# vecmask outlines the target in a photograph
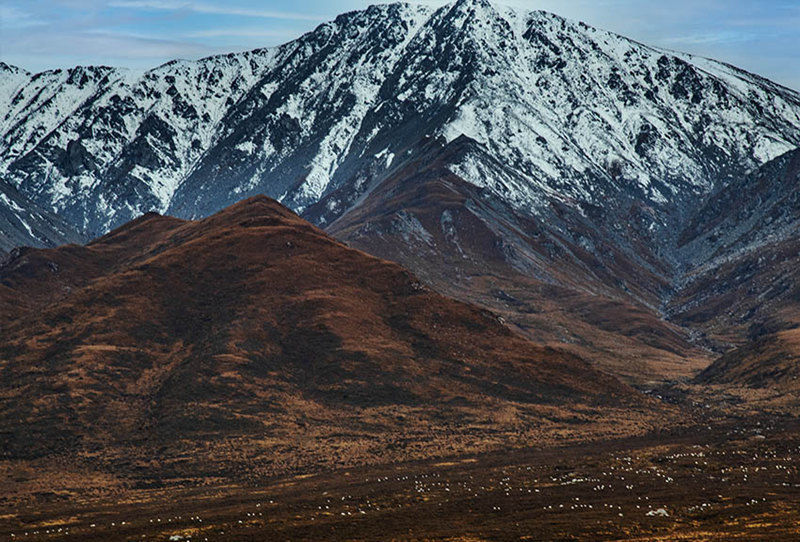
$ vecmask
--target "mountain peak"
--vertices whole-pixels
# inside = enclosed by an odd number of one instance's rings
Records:
[[[488,0],[458,0],[452,4],[454,8],[455,7],[464,9],[465,8],[494,8],[493,4]]]
[[[244,227],[248,228],[261,227],[271,227],[280,226],[305,229],[307,223],[279,202],[264,195],[255,195],[230,206],[201,221],[206,226],[214,230]]]
[[[278,201],[263,194],[257,194],[247,198],[238,202],[227,209],[228,210],[248,209],[256,207],[269,208],[284,208]]]
[[[248,217],[270,215],[272,216],[277,215],[288,218],[297,216],[284,206],[274,199],[262,194],[257,194],[232,205],[216,214],[223,216]]]

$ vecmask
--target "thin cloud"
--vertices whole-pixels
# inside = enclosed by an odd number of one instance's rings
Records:
[[[191,38],[204,38],[227,37],[266,38],[277,38],[292,39],[297,37],[301,33],[296,31],[286,30],[270,30],[261,28],[243,27],[234,27],[232,28],[219,28],[207,30],[202,30],[185,33],[182,37]]]
[[[187,11],[205,14],[224,15],[286,20],[323,21],[326,16],[301,13],[243,8],[234,6],[216,5],[203,3],[162,0],[115,0],[108,4],[112,7],[131,9],[144,9],[164,11]]]
[[[800,11],[779,17],[771,17],[740,19],[730,19],[726,20],[726,24],[737,27],[757,27],[769,30],[789,28],[797,35],[800,24]]]
[[[43,20],[39,19],[32,14],[10,5],[0,5],[0,26],[8,28],[28,28],[34,26],[38,26],[46,24]]]
[[[705,44],[724,44],[741,43],[755,40],[759,37],[751,33],[724,31],[719,32],[701,33],[697,34],[678,36],[667,37],[662,40],[666,43],[673,44],[702,45]]]
[[[64,53],[63,43],[70,43],[69,54],[81,58],[93,58],[100,49],[106,55],[116,58],[143,59],[170,57],[198,56],[208,54],[212,49],[201,44],[190,43],[146,35],[113,33],[97,29],[91,32],[73,33],[51,33],[51,40],[43,40],[41,35],[23,35],[15,36],[13,49],[6,51],[9,57],[28,57],[32,55],[51,57],[61,57]]]

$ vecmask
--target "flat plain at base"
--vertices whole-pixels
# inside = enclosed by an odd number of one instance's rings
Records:
[[[48,504],[6,505],[0,516],[0,540],[170,540],[270,540],[446,540],[450,541],[511,540],[790,540],[800,536],[800,477],[796,460],[800,453],[800,426],[795,423],[777,424],[766,418],[706,425],[677,433],[544,449],[527,449],[440,460],[410,462],[276,478],[249,485],[229,484],[177,489],[124,489],[111,498],[78,502],[68,499]],[[646,515],[663,507],[668,517]]]

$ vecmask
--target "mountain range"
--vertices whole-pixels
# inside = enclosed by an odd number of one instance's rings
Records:
[[[721,62],[653,47],[549,13],[505,8],[485,0],[458,0],[441,7],[399,3],[347,13],[280,47],[168,63],[142,73],[99,65],[32,73],[0,62],[0,537],[12,540],[495,540],[794,539],[798,537],[800,424],[800,93]]]
[[[744,305],[757,298],[792,273],[795,211],[790,168],[800,141],[800,93],[723,63],[653,47],[546,12],[515,10],[480,0],[460,0],[437,9],[423,5],[389,4],[345,14],[280,47],[167,64],[141,74],[109,67],[83,67],[32,74],[8,65],[0,65],[0,177],[39,213],[56,214],[69,228],[46,221],[22,242],[41,246],[100,235],[151,210],[188,219],[200,219],[253,194],[267,194],[350,245],[404,264],[435,289],[496,311],[516,330],[541,343],[557,343],[634,382],[692,375],[720,353],[776,326],[772,310],[747,307],[727,318],[721,308],[732,297]],[[741,282],[741,268],[758,253],[775,263],[761,283]],[[792,304],[791,295],[780,294],[781,315]],[[739,287],[755,290],[743,299]]]

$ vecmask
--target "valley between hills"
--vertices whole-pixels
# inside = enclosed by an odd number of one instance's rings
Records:
[[[597,369],[566,348],[537,345],[508,329],[500,315],[438,295],[402,267],[345,246],[271,199],[256,196],[198,222],[148,214],[84,246],[21,250],[2,267],[3,332],[2,455],[2,537],[38,540],[323,540],[552,540],[556,539],[695,540],[770,540],[796,537],[800,442],[795,381],[777,367],[758,381],[743,381],[763,360],[749,353],[766,341],[728,353],[691,380],[663,372],[659,383],[633,386]]]

